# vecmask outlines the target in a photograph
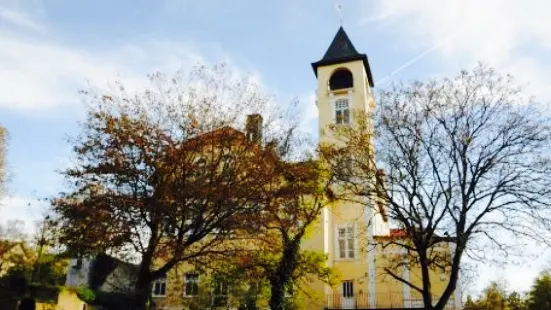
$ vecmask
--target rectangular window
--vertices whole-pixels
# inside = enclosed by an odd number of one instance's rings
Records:
[[[216,276],[215,275],[213,282],[213,301],[215,306],[217,307],[221,307],[228,304],[228,293],[229,291],[228,284],[223,278]]]
[[[186,273],[184,276],[184,296],[190,297],[193,296],[197,296],[198,294],[198,279],[199,275],[196,273]]]
[[[354,296],[354,292],[353,281],[343,281],[342,284],[343,293],[343,297],[348,298],[350,298]]]
[[[349,104],[348,99],[339,99],[335,101],[335,120],[336,124],[349,124],[350,122],[350,115]]]
[[[355,233],[353,225],[343,226],[338,228],[337,245],[338,243],[338,257],[342,259],[347,258],[355,258],[356,251],[355,246]]]
[[[228,287],[227,283],[223,279],[219,277],[215,277],[214,280],[214,284],[213,282],[214,287],[213,291],[214,295],[221,296],[226,296],[228,293]]]
[[[166,296],[166,275],[163,275],[153,281],[152,292],[152,296],[155,297],[162,297]]]

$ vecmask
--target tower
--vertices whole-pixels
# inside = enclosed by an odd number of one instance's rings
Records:
[[[317,103],[319,115],[320,143],[327,142],[332,136],[327,126],[334,124],[347,126],[354,124],[354,111],[364,115],[374,109],[374,102],[372,94],[372,88],[374,84],[368,60],[366,54],[358,53],[343,28],[341,26],[322,59],[311,64],[317,79]]]
[[[375,252],[368,249],[374,235],[387,234],[388,224],[381,212],[375,212],[371,202],[361,199],[365,202],[339,202],[324,208],[317,240],[318,245],[323,244],[323,251],[327,256],[327,264],[338,271],[341,282],[333,288],[325,287],[324,292],[327,295],[327,307],[353,308],[359,305],[362,298],[364,306],[375,305],[376,282],[375,269]],[[361,117],[365,117],[374,110],[375,106],[372,90],[374,83],[369,63],[366,54],[358,53],[345,31],[340,27],[322,59],[311,64],[317,79],[317,105],[319,114],[320,143],[340,144],[331,127],[336,126],[355,126]],[[366,145],[367,148],[373,149],[373,145]]]

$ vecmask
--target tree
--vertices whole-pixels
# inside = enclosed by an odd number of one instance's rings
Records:
[[[270,142],[267,148],[273,156],[268,167],[274,177],[264,184],[265,192],[261,195],[266,198],[265,207],[254,217],[242,218],[243,229],[238,232],[247,246],[232,259],[224,257],[223,261],[217,261],[209,266],[213,274],[221,275],[240,283],[247,283],[251,291],[243,293],[249,297],[250,304],[255,304],[259,297],[263,287],[267,284],[269,291],[269,309],[290,309],[299,301],[297,297],[301,293],[308,293],[301,287],[307,287],[314,277],[328,282],[332,281],[332,270],[326,266],[326,256],[316,251],[305,250],[301,246],[308,232],[320,217],[321,210],[330,202],[326,196],[329,183],[321,163],[311,158],[307,154],[297,155],[298,151],[287,142],[282,148],[275,148]]]
[[[468,310],[509,310],[511,309],[508,304],[508,299],[505,290],[502,285],[497,282],[493,281],[485,288],[481,297],[477,301],[473,301],[470,296],[468,298],[463,309]]]
[[[12,265],[16,265],[25,259],[24,255],[18,251],[14,251],[14,248],[19,246],[24,245],[25,234],[23,232],[23,222],[18,220],[11,220],[4,225],[0,225],[0,272],[3,272]]]
[[[254,258],[252,264],[261,266],[270,285],[270,298],[269,305],[271,310],[279,310],[286,309],[287,294],[297,294],[301,284],[310,283],[313,276],[328,282],[331,280],[331,269],[325,266],[326,256],[318,252],[301,249],[301,244],[307,232],[319,218],[322,210],[329,202],[325,194],[329,184],[320,162],[311,159],[300,162],[289,162],[279,161],[272,170],[282,177],[270,185],[271,197],[267,210],[261,214],[252,226],[257,233],[257,238],[261,240],[260,250]]]
[[[478,302],[473,301],[471,295],[469,295],[468,294],[467,299],[464,305],[464,310],[480,310],[480,308],[478,304]]]
[[[493,310],[509,310],[507,305],[505,289],[496,282],[491,282],[489,286],[484,290],[484,294],[482,300],[482,304],[484,309]]]
[[[399,84],[379,94],[376,115],[356,115],[357,125],[334,128],[340,143],[321,147],[321,153],[338,173],[345,154],[349,154],[352,177],[343,178],[343,187],[348,196],[374,199],[384,205],[391,222],[405,231],[405,238],[386,241],[382,246],[396,246],[406,251],[411,264],[420,269],[422,281],[418,286],[404,278],[391,267],[387,271],[393,278],[406,284],[422,295],[425,309],[443,309],[456,288],[463,257],[467,255],[475,259],[490,259],[486,255],[493,246],[504,257],[511,253],[512,241],[529,238],[547,243],[550,198],[549,158],[550,122],[538,105],[525,97],[510,76],[503,76],[483,64],[470,71],[462,71],[454,78]],[[441,296],[433,297],[431,269],[450,274]],[[377,159],[372,148],[367,147],[372,139],[376,140]],[[451,250],[438,250],[449,246],[453,246]]]
[[[527,310],[527,307],[526,302],[518,292],[512,291],[514,292],[510,293],[507,299],[508,306],[510,310]]]
[[[65,277],[68,260],[52,250],[52,244],[53,238],[50,238],[52,231],[45,225],[46,221],[41,221],[38,226],[41,228],[33,238],[26,238],[19,226],[24,224],[20,221],[11,222],[4,231],[3,236],[10,236],[10,239],[0,241],[0,246],[4,248],[7,244],[8,251],[5,251],[0,259],[0,262],[3,268],[0,280],[0,286],[15,298],[32,297],[49,301],[57,299],[58,287],[65,284]]]
[[[530,310],[536,310],[551,309],[551,273],[548,271],[543,271],[536,280],[532,288],[528,294],[527,309]]]
[[[72,184],[71,190],[52,200],[53,210],[57,213],[62,243],[78,253],[110,253],[135,258],[139,265],[136,293],[139,304],[146,307],[152,281],[169,271],[180,262],[190,262],[204,256],[225,254],[230,255],[239,249],[227,242],[245,218],[257,216],[266,201],[264,185],[269,183],[275,177],[267,166],[272,154],[260,146],[263,135],[278,145],[278,141],[288,141],[293,126],[271,126],[276,120],[281,124],[280,114],[272,113],[271,99],[249,79],[235,77],[224,65],[212,68],[198,67],[186,76],[180,71],[171,79],[161,74],[151,76],[152,88],[133,94],[128,93],[121,83],[113,92],[99,93],[90,90],[82,92],[89,100],[87,115],[80,134],[72,139],[77,164],[63,173]],[[246,114],[261,110],[265,115],[264,126],[260,115],[248,120],[247,135],[233,128],[241,128]]]
[[[29,280],[30,283],[35,283],[39,282],[52,285],[63,285],[65,281],[65,273],[68,261],[58,247],[57,240],[58,238],[56,234],[57,232],[55,225],[52,225],[49,215],[44,217],[44,218],[36,223],[37,230],[32,239],[34,262],[25,268],[31,269]]]
[[[478,277],[478,274],[476,266],[474,263],[467,262],[463,262],[460,268],[460,276],[458,280],[457,287],[464,295],[468,295],[473,293],[473,290],[476,284],[476,281]]]
[[[514,291],[507,295],[506,289],[503,284],[495,281],[492,281],[484,290],[482,295],[478,300],[474,301],[469,294],[464,305],[464,310],[527,310],[526,300],[522,298],[522,297],[518,292]]]

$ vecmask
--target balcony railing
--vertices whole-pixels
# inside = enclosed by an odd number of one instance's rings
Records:
[[[330,294],[326,296],[326,309],[423,309],[423,300],[420,298],[406,298],[405,300],[402,292],[388,292],[384,293],[377,293],[375,298],[370,298],[369,294],[361,293],[350,296],[344,296],[341,294]],[[459,310],[461,309],[454,306],[454,300],[450,299],[444,310]]]

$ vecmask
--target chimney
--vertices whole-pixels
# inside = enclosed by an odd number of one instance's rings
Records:
[[[379,196],[386,188],[386,183],[387,181],[386,176],[386,172],[382,169],[377,169],[376,172],[376,191]]]
[[[246,126],[245,131],[246,129],[246,136],[249,140],[258,144],[262,144],[263,138],[263,119],[261,115],[259,114],[249,114],[251,115],[247,115]]]

